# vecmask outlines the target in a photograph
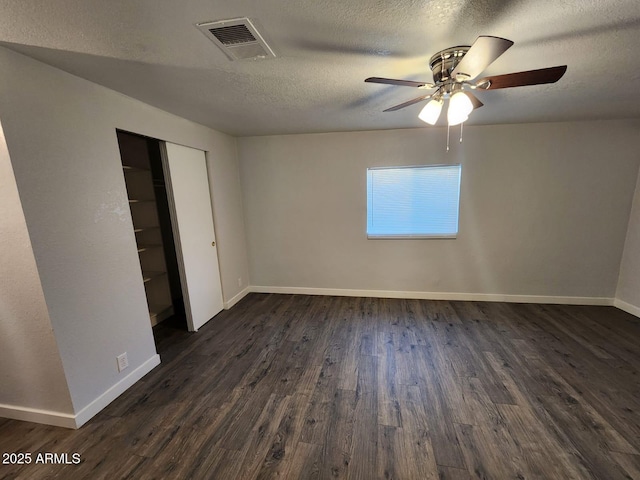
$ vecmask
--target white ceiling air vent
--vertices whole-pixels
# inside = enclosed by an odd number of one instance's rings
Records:
[[[254,59],[255,60],[275,57],[273,50],[269,47],[248,18],[239,18],[234,19],[200,23],[195,25],[232,60]]]

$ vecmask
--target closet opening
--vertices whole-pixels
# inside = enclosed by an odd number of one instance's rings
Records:
[[[160,141],[156,139],[123,131],[117,129],[117,136],[126,186],[145,289],[150,319],[158,349],[165,338],[174,334],[176,329],[186,332],[188,328],[185,313],[184,297],[182,289],[166,184],[162,161]]]

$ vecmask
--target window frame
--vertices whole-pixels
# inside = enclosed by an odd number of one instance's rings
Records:
[[[462,185],[462,162],[454,163],[419,165],[391,166],[367,167],[366,192],[367,199],[366,202],[366,235],[368,240],[384,240],[407,239],[411,240],[418,239],[456,239],[459,233],[460,219],[460,204]],[[456,226],[456,233],[450,234],[439,234],[441,233],[428,234],[369,234],[369,179],[370,171],[375,170],[383,170],[392,169],[396,170],[405,169],[420,169],[441,168],[443,167],[458,167],[459,171],[458,178],[457,201]]]

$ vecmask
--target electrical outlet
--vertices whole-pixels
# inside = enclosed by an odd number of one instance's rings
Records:
[[[241,287],[242,285],[242,278],[240,277],[239,276],[237,280],[238,284],[238,287]]]
[[[118,371],[121,372],[129,366],[127,354],[125,351],[124,353],[118,356],[117,357]]]

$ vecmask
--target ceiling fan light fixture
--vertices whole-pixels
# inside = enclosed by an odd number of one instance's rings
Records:
[[[453,126],[462,123],[467,120],[469,115],[473,110],[473,104],[470,98],[462,91],[457,91],[450,97],[447,115],[448,124]]]
[[[418,116],[419,119],[431,125],[435,125],[438,120],[440,116],[443,105],[443,100],[440,98],[436,99],[434,98],[426,104],[424,108],[421,111]]]

